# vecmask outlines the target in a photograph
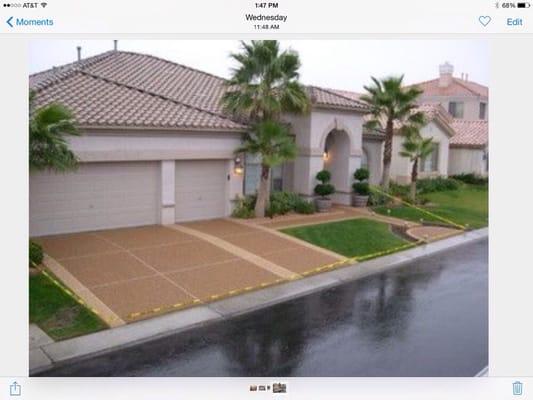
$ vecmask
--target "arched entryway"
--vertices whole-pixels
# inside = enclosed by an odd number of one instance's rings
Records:
[[[330,171],[332,177],[331,182],[336,188],[338,192],[345,192],[349,191],[350,177],[350,153],[351,145],[349,136],[345,131],[334,129],[328,134],[324,143],[324,151],[323,155],[324,165],[324,169]]]

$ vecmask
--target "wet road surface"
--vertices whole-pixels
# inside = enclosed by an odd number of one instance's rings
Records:
[[[428,257],[390,272],[365,278],[233,319],[86,361],[47,372],[51,376],[473,376],[488,364],[488,239]]]

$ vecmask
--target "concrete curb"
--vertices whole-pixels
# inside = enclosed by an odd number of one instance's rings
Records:
[[[454,247],[478,241],[488,237],[488,228],[484,228],[423,245],[407,250],[305,278],[285,283],[211,303],[118,327],[80,337],[44,345],[30,350],[30,375],[41,373],[50,369],[126,348],[226,319],[251,312],[328,288],[400,267],[406,263],[450,249]]]

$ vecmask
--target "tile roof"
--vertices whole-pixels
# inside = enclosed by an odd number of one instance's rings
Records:
[[[488,121],[480,120],[471,121],[459,119],[454,119],[451,124],[456,133],[457,134],[450,139],[450,147],[461,147],[480,148],[485,147],[488,143]]]
[[[225,79],[208,73],[150,55],[121,51],[109,51],[104,53],[65,65],[30,75],[29,80],[30,88],[36,92],[35,106],[39,107],[52,102],[60,102],[70,108],[81,126],[108,127],[185,128],[198,129],[241,130],[247,129],[246,124],[224,113],[220,101],[227,87]],[[309,85],[307,89],[314,106],[364,111],[368,108],[362,103],[324,88]]]
[[[320,106],[350,109],[362,111],[367,111],[370,109],[366,104],[351,96],[347,95],[348,92],[323,88],[315,86],[308,86],[308,92],[313,104]]]
[[[36,92],[35,105],[39,107],[52,102],[61,102],[71,109],[81,126],[94,126],[211,129],[232,130],[244,130],[247,126],[222,113],[219,101],[224,91],[225,79],[178,64],[148,55],[119,51],[110,51],[93,57],[35,74],[30,76],[30,88]]]
[[[452,77],[451,84],[445,87],[439,87],[439,78],[414,84],[410,86],[416,86],[423,90],[423,96],[448,96],[471,97],[488,97],[488,87],[474,82]]]

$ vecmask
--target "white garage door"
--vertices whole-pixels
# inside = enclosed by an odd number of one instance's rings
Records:
[[[176,222],[222,217],[226,215],[226,206],[228,198],[227,188],[228,186],[227,176],[228,172],[227,167],[229,161],[223,160],[200,160],[196,161],[177,161],[175,174],[176,184]]]
[[[155,162],[118,162],[114,163],[93,163],[81,164],[75,172],[67,173],[40,172],[30,174],[30,236],[36,236],[60,233],[76,232],[118,227],[146,225],[159,223],[158,211],[160,179],[159,164]]]

